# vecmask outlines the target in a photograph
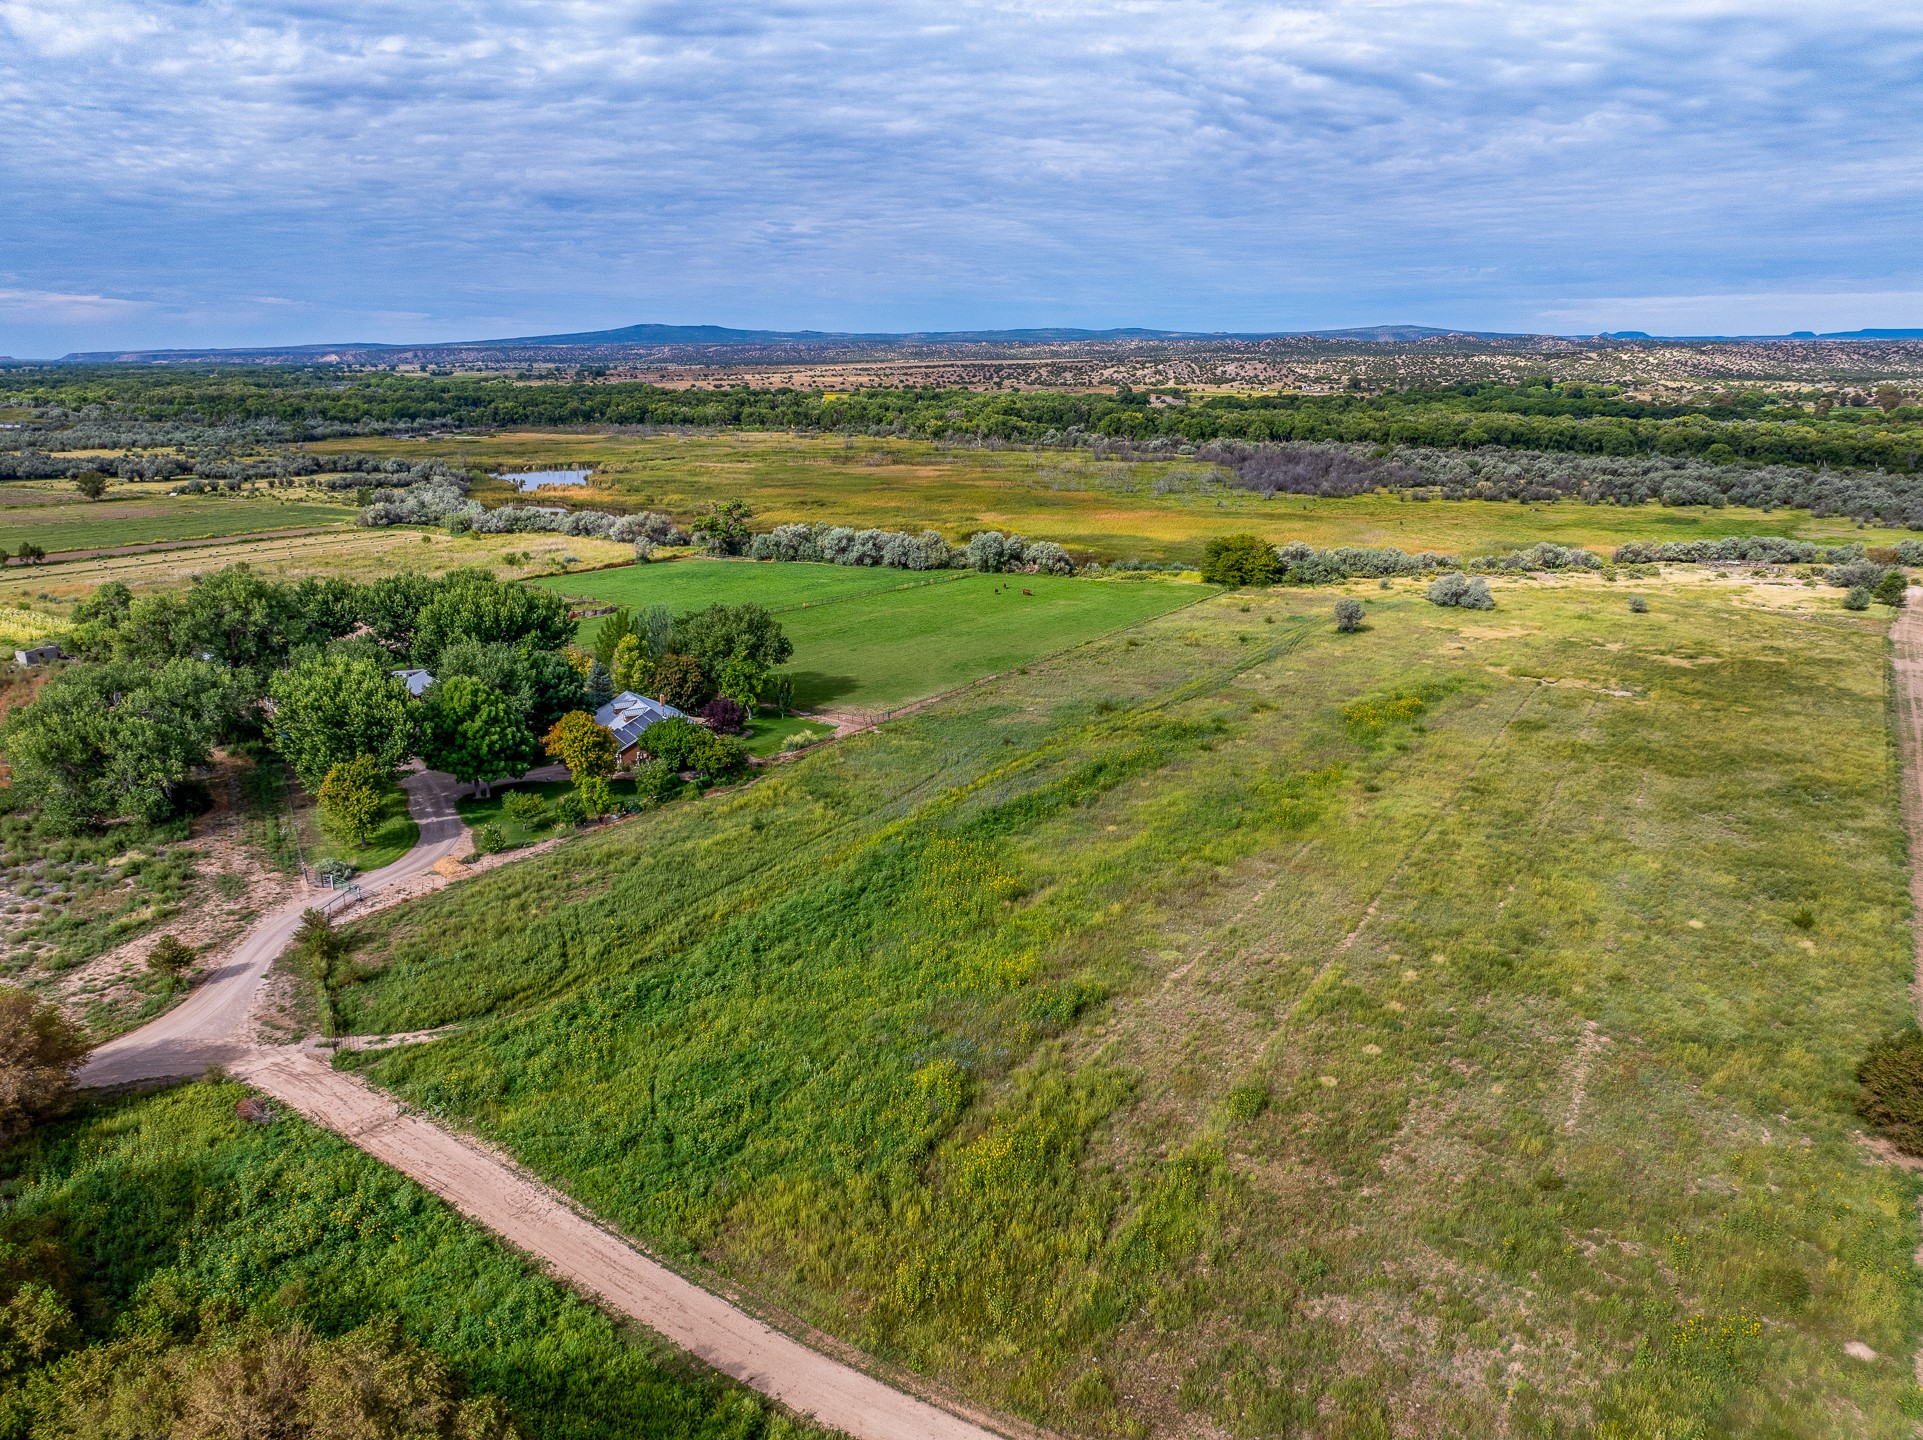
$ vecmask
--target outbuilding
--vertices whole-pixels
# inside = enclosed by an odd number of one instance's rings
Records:
[[[435,677],[426,670],[417,668],[403,668],[390,671],[390,675],[403,680],[411,697],[420,698],[426,690],[436,683]]]

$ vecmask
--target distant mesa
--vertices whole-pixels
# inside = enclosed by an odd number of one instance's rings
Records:
[[[1295,341],[1370,344],[1498,343],[1506,347],[1561,346],[1584,343],[1579,337],[1467,330],[1408,324],[1259,332],[1196,332],[1135,327],[1085,329],[1069,327],[923,332],[857,332],[756,330],[710,325],[637,324],[613,329],[479,340],[418,343],[307,344],[275,347],[135,350],[75,352],[61,358],[67,363],[224,363],[348,365],[629,362],[642,359],[656,362],[739,363],[748,352],[776,353],[788,360],[884,352],[921,353],[954,348],[1159,343],[1215,344]],[[1752,342],[1807,340],[1923,340],[1923,329],[1889,328],[1817,334],[1655,336],[1640,330],[1601,332],[1593,341]]]

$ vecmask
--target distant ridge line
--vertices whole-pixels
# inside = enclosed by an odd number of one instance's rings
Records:
[[[230,363],[258,362],[359,363],[406,356],[432,356],[452,359],[528,351],[547,352],[538,358],[557,358],[552,352],[627,350],[749,350],[776,347],[810,349],[865,347],[880,349],[959,346],[1092,344],[1140,341],[1205,343],[1319,340],[1390,344],[1437,340],[1576,343],[1744,343],[1905,340],[1923,339],[1923,328],[1887,328],[1821,333],[1802,331],[1787,334],[1659,336],[1640,331],[1621,331],[1582,336],[1480,331],[1406,324],[1255,332],[1198,332],[1132,327],[1095,330],[1066,327],[958,331],[860,332],[752,330],[710,325],[668,325],[645,323],[605,330],[466,341],[407,343],[371,342],[254,347],[131,349],[68,353],[56,363]]]

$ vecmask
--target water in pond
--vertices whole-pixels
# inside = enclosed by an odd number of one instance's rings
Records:
[[[501,478],[514,483],[520,491],[530,491],[546,486],[586,486],[592,471],[583,470],[550,470],[498,475],[494,478]]]

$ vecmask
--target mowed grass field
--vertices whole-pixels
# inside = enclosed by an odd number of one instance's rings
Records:
[[[168,497],[163,494],[133,499],[108,498],[96,503],[17,503],[0,506],[0,546],[15,553],[23,542],[36,543],[51,553],[163,541],[234,535],[303,527],[345,525],[353,519],[352,507],[283,500],[276,497]]]
[[[1197,562],[1209,536],[1251,530],[1277,542],[1298,538],[1317,545],[1361,544],[1474,555],[1513,549],[1542,540],[1607,549],[1626,540],[1711,538],[1737,534],[1778,534],[1810,539],[1892,544],[1909,532],[1864,529],[1842,518],[1815,519],[1805,512],[1723,509],[1455,502],[1406,503],[1376,495],[1331,500],[1281,496],[1268,500],[1223,486],[1218,469],[1187,459],[1141,463],[1099,460],[1085,452],[944,448],[927,441],[755,432],[648,436],[510,431],[486,436],[383,442],[383,450],[416,459],[439,456],[490,472],[506,468],[590,468],[592,484],[565,497],[574,508],[669,511],[686,522],[718,500],[745,499],[756,510],[757,527],[796,520],[911,530],[936,528],[954,542],[987,527],[1058,541],[1085,558]],[[514,495],[505,481],[473,491],[489,504],[507,503]],[[321,454],[365,447],[365,441],[341,440],[309,446]]]
[[[797,708],[873,712],[954,688],[1201,599],[1210,592],[1193,585],[1161,580],[1097,580],[1047,576],[985,575],[962,571],[920,572],[794,563],[755,564],[691,559],[542,581],[565,594],[632,606],[667,604],[678,613],[711,604],[753,601],[777,612],[796,653],[784,670],[794,678]],[[580,628],[585,639],[601,621],[590,618]]]
[[[1832,591],[1673,576],[1640,584],[1651,613],[1631,615],[1623,584],[1498,580],[1492,614],[1435,609],[1413,584],[1363,589],[1369,629],[1335,634],[1326,590],[1223,595],[1033,666],[781,768],[740,791],[657,813],[361,921],[340,1014],[365,1033],[465,1025],[446,1040],[357,1060],[411,1103],[489,1136],[623,1229],[860,1345],[1075,1436],[1910,1436],[1916,1419],[1918,1177],[1881,1164],[1858,1142],[1851,1074],[1866,1045],[1908,1017],[1909,896],[1886,706],[1884,618],[1843,613]]]
[[[736,603],[748,597],[772,611],[783,611],[894,590],[953,581],[964,572],[950,570],[915,572],[887,568],[689,558],[643,565],[639,564],[574,576],[557,576],[537,582],[562,594],[601,603],[637,607],[663,603],[679,613],[717,603]]]

